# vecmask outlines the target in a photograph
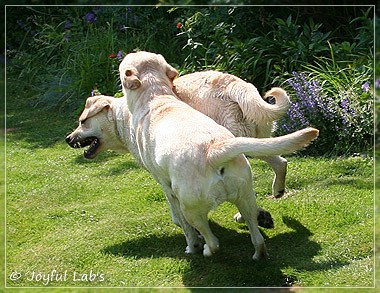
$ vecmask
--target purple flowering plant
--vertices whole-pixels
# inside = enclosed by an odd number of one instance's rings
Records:
[[[276,135],[281,135],[292,132],[310,126],[317,127],[320,131],[320,136],[314,143],[314,147],[309,149],[309,152],[314,150],[317,153],[334,154],[344,154],[358,152],[370,146],[372,139],[372,112],[370,103],[361,103],[360,98],[351,91],[338,93],[334,98],[328,95],[319,81],[315,79],[310,79],[303,73],[293,72],[293,77],[287,81],[295,95],[290,94],[291,103],[286,116],[277,123]],[[364,93],[368,93],[369,89],[369,83],[365,82],[361,88]]]
[[[87,20],[88,21],[91,23],[95,24],[97,21],[97,19],[94,12],[92,11],[90,12],[88,12],[85,16],[85,17]]]
[[[119,61],[122,61],[123,57],[123,53],[120,49],[117,54],[117,57]]]
[[[363,87],[361,87],[363,92],[368,93],[370,89],[370,84],[367,82],[366,82],[361,86]]]

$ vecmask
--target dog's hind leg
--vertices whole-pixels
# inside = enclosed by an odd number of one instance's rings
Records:
[[[283,196],[285,191],[285,181],[287,170],[287,160],[280,156],[270,156],[266,157],[261,157],[259,158],[265,161],[271,166],[275,173],[275,175],[272,186],[272,193],[274,197],[279,198]]]
[[[219,240],[215,237],[210,228],[208,221],[208,213],[209,209],[205,209],[199,206],[195,207],[191,207],[181,204],[182,213],[190,225],[192,225],[195,229],[199,231],[204,238],[206,243],[204,246],[203,253],[204,256],[211,256],[216,253],[219,249]]]
[[[181,227],[180,220],[178,218],[175,208],[171,202],[171,201],[168,200],[170,209],[170,213],[172,218],[172,222],[176,225],[180,227]]]
[[[243,197],[238,198],[234,203],[238,208],[241,214],[244,218],[249,229],[251,237],[252,242],[255,248],[255,253],[253,256],[253,260],[258,260],[264,258],[266,258],[267,254],[263,236],[261,234],[258,228],[257,215],[258,214],[256,200],[254,192],[251,192],[251,195]]]
[[[172,218],[173,223],[177,225],[183,229],[186,238],[187,246],[185,252],[188,253],[196,253],[202,250],[202,243],[198,233],[187,221],[181,212],[180,205],[178,200],[171,189],[171,188],[163,186],[165,194],[168,200],[170,207],[170,211]]]

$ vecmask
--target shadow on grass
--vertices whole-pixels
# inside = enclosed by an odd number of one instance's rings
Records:
[[[347,264],[342,262],[316,262],[312,260],[321,250],[321,245],[309,239],[311,232],[298,221],[294,219],[284,217],[283,221],[292,231],[280,234],[272,238],[266,237],[264,233],[269,254],[269,258],[265,261],[253,262],[252,257],[254,249],[248,232],[240,232],[222,227],[211,221],[211,227],[215,234],[220,239],[221,250],[218,254],[210,258],[205,258],[201,255],[188,255],[184,254],[185,240],[184,235],[166,236],[159,237],[154,235],[106,247],[102,252],[111,255],[138,258],[152,258],[169,257],[187,260],[190,268],[183,273],[183,285],[190,287],[290,287],[298,281],[297,274],[303,271],[322,271],[343,266]],[[294,274],[286,272],[295,272]]]
[[[84,152],[86,148],[81,148],[83,149],[79,149],[80,154],[73,160],[73,163],[78,164],[94,164],[103,163],[115,158],[124,156],[123,154],[115,152],[116,151],[107,150],[100,153],[96,158],[92,159],[87,159],[83,156],[83,152]],[[133,168],[141,168],[135,160],[135,159],[131,157],[127,158],[127,156],[121,165],[122,165],[126,167]]]
[[[7,98],[7,133],[11,134],[11,139],[26,141],[30,148],[47,148],[59,143],[64,142],[67,133],[76,127],[77,123],[74,115],[67,115],[54,111],[46,111],[48,110],[34,108],[18,101],[14,101],[14,98]]]
[[[114,165],[109,167],[103,173],[99,175],[111,176],[115,176],[125,174],[130,170],[138,170],[143,168],[132,158],[130,157],[124,157],[123,160]],[[85,158],[81,155],[77,156],[73,161],[74,164],[83,165],[93,166],[97,167],[99,163],[105,163],[119,156],[124,156],[113,152],[109,152],[107,151],[100,154],[94,159],[90,160]]]
[[[325,188],[336,185],[341,186],[347,186],[351,187],[355,186],[355,188],[360,189],[369,190],[373,189],[373,182],[367,178],[361,179],[363,178],[328,178],[322,182],[324,183],[319,185],[324,186],[324,188]]]

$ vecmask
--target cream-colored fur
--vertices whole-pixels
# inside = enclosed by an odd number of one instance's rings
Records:
[[[288,96],[284,90],[277,87],[273,88],[265,94],[264,100],[260,95],[255,86],[242,80],[239,78],[230,74],[213,71],[204,71],[187,74],[174,80],[174,91],[179,99],[188,104],[195,109],[205,114],[221,125],[225,127],[229,130],[237,137],[253,137],[262,138],[271,136],[274,121],[282,117],[286,112],[290,105]],[[287,169],[287,160],[279,156],[268,156],[259,158],[268,163],[274,171],[275,175],[272,186],[272,194],[276,197],[280,197],[284,194],[285,188],[285,181]],[[272,105],[264,101],[271,96],[275,98],[276,104]]]
[[[79,118],[79,124],[77,128],[66,137],[66,141],[72,148],[81,148],[89,146],[84,152],[84,156],[89,159],[92,159],[105,150],[113,150],[122,153],[130,152],[137,160],[139,159],[133,134],[130,127],[130,113],[127,106],[127,102],[125,98],[116,98],[109,96],[100,95],[89,97],[86,101],[85,107]]]
[[[130,120],[130,113],[128,109],[126,97],[116,98],[109,96],[98,95],[100,96],[89,97],[86,101],[85,107],[79,119],[79,125],[72,133],[67,136],[66,140],[69,145],[75,148],[90,147],[84,151],[84,156],[89,159],[93,159],[103,151],[108,149],[123,153],[130,152],[138,161],[142,166],[137,148],[134,134],[131,130]],[[259,207],[258,221],[259,225],[265,228],[274,228],[273,220],[270,213]],[[173,215],[173,222],[179,226],[178,220]],[[243,222],[239,214],[236,220]]]
[[[250,138],[235,138],[232,133],[208,117],[178,99],[172,90],[177,71],[167,63],[162,55],[146,52],[129,53],[121,63],[119,69],[123,89],[131,115],[131,131],[135,137],[138,156],[145,167],[162,186],[174,216],[184,231],[187,243],[186,252],[191,253],[198,251],[202,246],[197,231],[204,237],[206,243],[203,249],[203,255],[210,256],[219,249],[219,241],[213,234],[208,223],[208,212],[226,200],[234,203],[247,223],[255,250],[254,259],[265,257],[266,251],[264,240],[258,229],[256,197],[252,187],[252,178],[250,166],[243,153],[253,156],[270,156],[293,152],[305,146],[318,135],[318,129],[308,128],[283,137],[262,139]]]

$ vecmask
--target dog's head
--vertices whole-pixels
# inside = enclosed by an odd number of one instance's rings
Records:
[[[143,51],[131,53],[127,54],[119,66],[120,79],[122,84],[123,90],[125,95],[127,95],[126,90],[134,90],[140,88],[142,84],[142,80],[145,75],[149,74],[153,74],[157,78],[159,78],[165,82],[171,89],[173,86],[173,81],[178,74],[177,70],[166,62],[166,61],[162,55]]]
[[[118,137],[116,127],[116,123],[114,120],[113,109],[116,98],[106,96],[95,96],[93,97],[89,97],[86,101],[85,107],[79,118],[79,125],[73,132],[66,137],[66,141],[72,148],[82,148],[88,146],[90,147],[84,151],[84,157],[88,159],[94,159],[98,154],[107,149],[113,149],[120,143]]]

